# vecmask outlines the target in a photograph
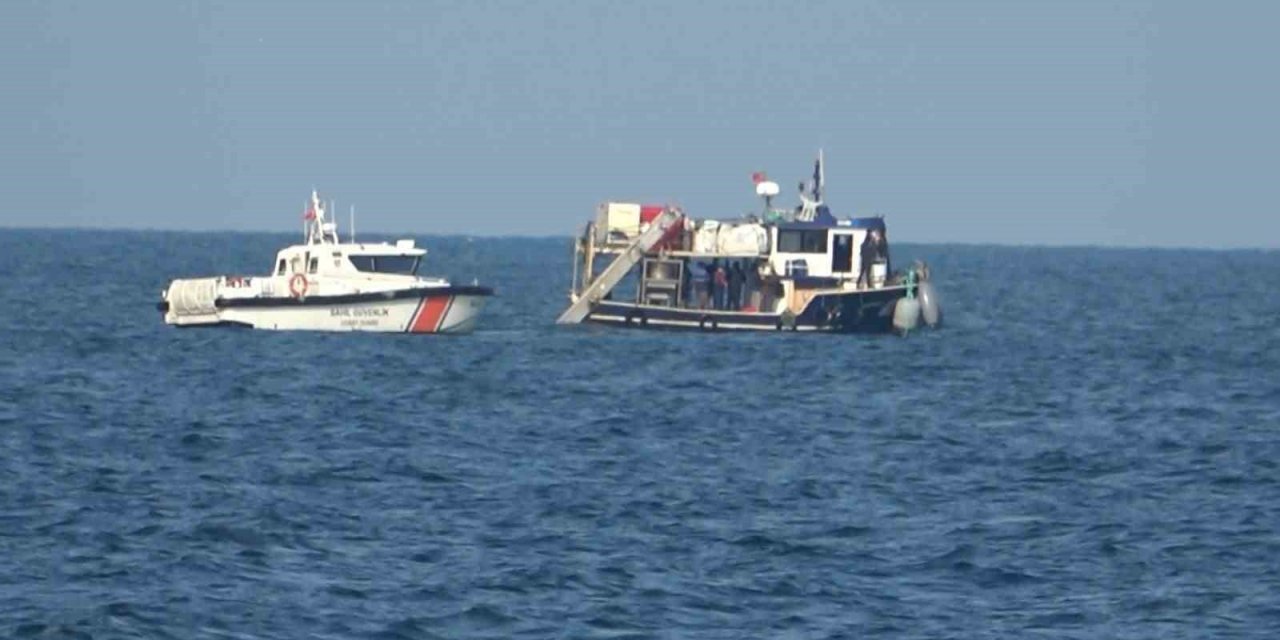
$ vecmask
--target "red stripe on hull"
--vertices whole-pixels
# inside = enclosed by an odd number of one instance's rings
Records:
[[[447,308],[453,296],[426,297],[421,304],[418,312],[410,328],[410,332],[417,333],[433,333],[437,331],[445,315],[446,308]]]

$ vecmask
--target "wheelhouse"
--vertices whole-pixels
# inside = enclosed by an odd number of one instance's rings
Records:
[[[842,280],[856,279],[862,268],[861,248],[871,231],[877,231],[884,237],[886,229],[883,217],[873,217],[809,222],[787,222],[770,225],[770,250],[768,259],[773,272],[785,276],[827,278]],[[876,258],[883,261],[887,273],[889,262],[887,243],[884,255]]]
[[[413,240],[401,240],[394,244],[319,244],[297,245],[283,249],[277,254],[273,273],[277,276],[286,276],[296,274],[350,276],[415,276],[427,250],[415,247]]]

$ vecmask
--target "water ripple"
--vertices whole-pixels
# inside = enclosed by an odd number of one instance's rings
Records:
[[[910,337],[753,336],[558,329],[550,325],[563,302],[567,261],[562,240],[430,240],[432,265],[498,284],[502,293],[476,334],[458,340],[174,330],[159,325],[153,298],[168,276],[254,270],[286,237],[272,235],[14,232],[1,235],[0,374],[0,635],[21,638],[242,638],[1089,637],[1267,637],[1280,620],[1273,596],[1280,524],[1280,446],[1271,429],[1280,417],[1280,298],[1266,282],[1232,274],[1280,272],[1277,253],[902,246],[929,258],[949,305],[947,330]],[[78,270],[57,269],[58,245],[87,248]],[[67,314],[83,320],[73,331],[47,321]]]

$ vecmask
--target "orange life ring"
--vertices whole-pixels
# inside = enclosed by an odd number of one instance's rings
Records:
[[[304,297],[308,289],[308,282],[306,278],[303,274],[296,274],[289,280],[289,288],[292,295],[296,298]]]

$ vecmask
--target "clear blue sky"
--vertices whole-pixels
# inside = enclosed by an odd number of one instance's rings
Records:
[[[757,208],[749,174],[765,169],[791,197],[820,146],[827,155],[828,201],[839,215],[886,214],[897,241],[1229,247],[1280,247],[1279,167],[1278,3],[1187,2],[530,2],[37,2],[10,0],[0,4],[2,225],[254,230],[296,230],[303,202],[314,185],[344,212],[355,203],[360,228],[428,233],[564,235],[575,232],[603,199],[681,203],[695,217],[727,217]]]

